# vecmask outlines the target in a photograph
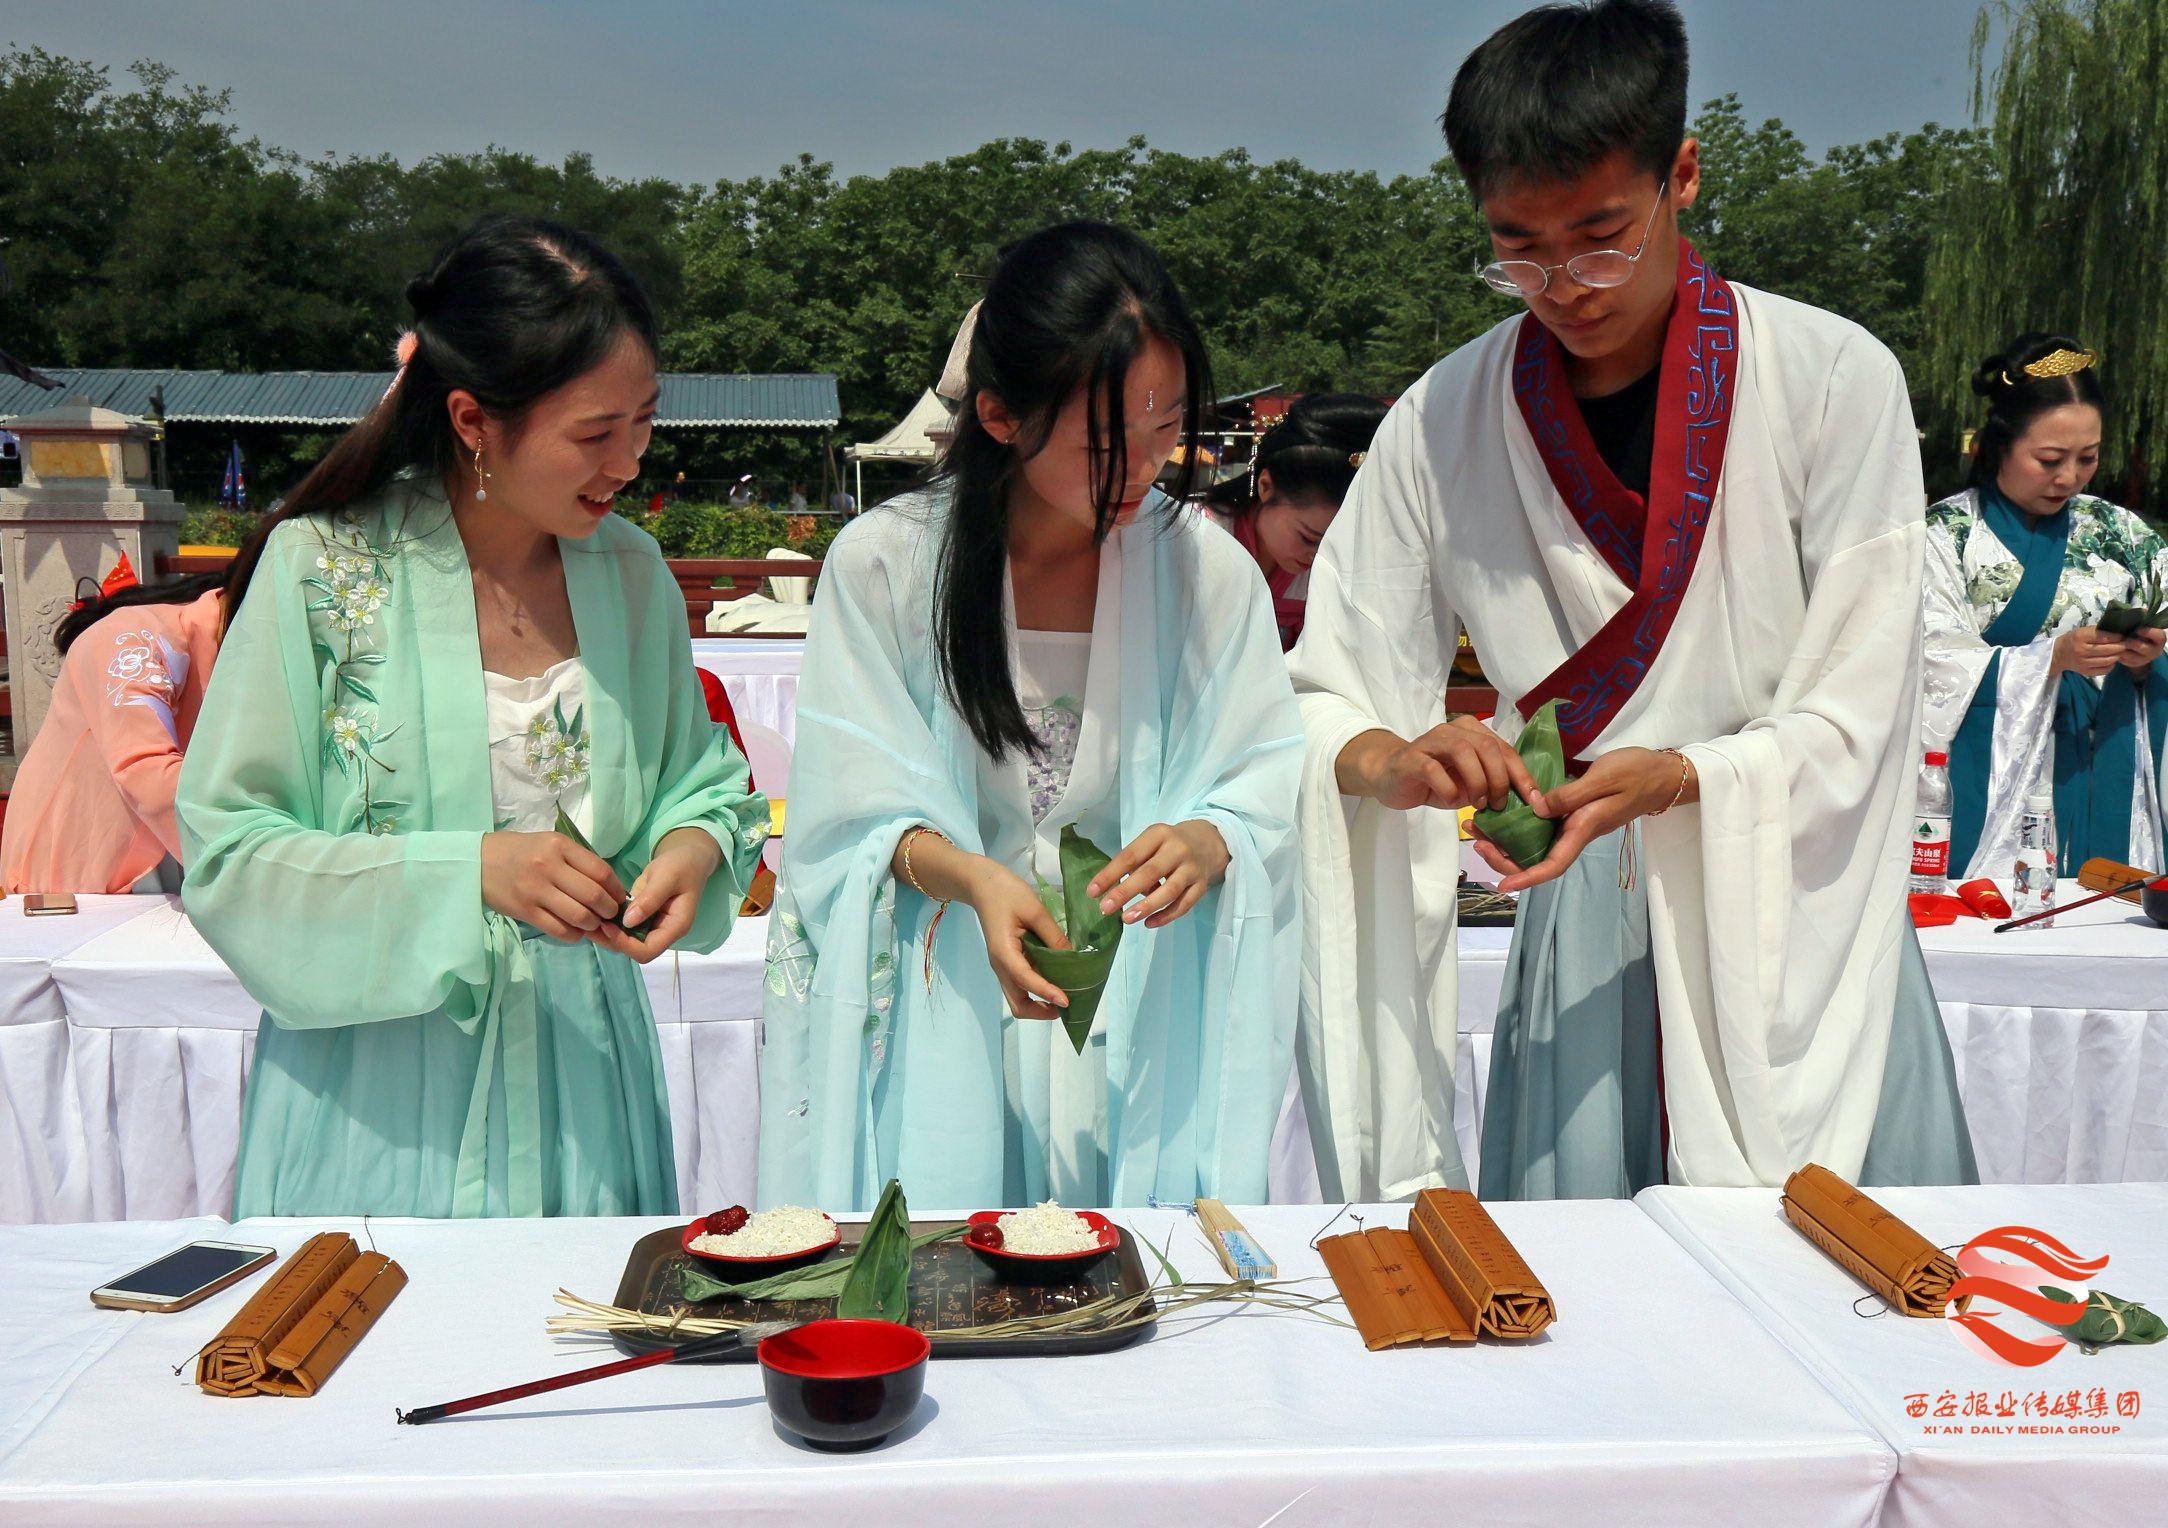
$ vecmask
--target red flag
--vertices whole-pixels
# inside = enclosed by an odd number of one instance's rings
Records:
[[[122,590],[136,586],[139,580],[126,554],[122,552],[119,562],[106,576],[100,586],[100,597],[109,598]]]

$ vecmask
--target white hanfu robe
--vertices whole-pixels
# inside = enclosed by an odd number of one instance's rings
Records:
[[[1737,324],[1697,386],[1735,389],[1706,531],[1667,632],[1583,757],[1622,747],[1682,747],[1700,775],[1700,802],[1642,822],[1641,864],[1659,1001],[1671,1182],[1690,1185],[1775,1185],[1808,1160],[1855,1173],[1874,1124],[1899,969],[1912,772],[1919,732],[1918,602],[1921,588],[1924,492],[1904,376],[1887,350],[1855,324],[1792,301],[1734,285]],[[1301,809],[1305,943],[1298,1061],[1326,1195],[1379,1200],[1462,1179],[1452,1122],[1458,844],[1452,813],[1392,811],[1341,797],[1333,770],[1343,746],[1372,727],[1413,739],[1442,721],[1451,658],[1465,626],[1501,692],[1500,732],[1516,735],[1523,701],[1600,633],[1633,593],[1556,489],[1514,393],[1517,318],[1440,361],[1390,412],[1321,550],[1293,668],[1309,740]]]

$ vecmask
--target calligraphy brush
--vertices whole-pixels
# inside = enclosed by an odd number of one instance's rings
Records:
[[[637,1356],[499,1390],[434,1405],[396,1411],[398,1423],[417,1425],[510,1401],[675,1361],[694,1361],[720,1354],[742,1345],[757,1346],[758,1342],[806,1324],[800,1320],[782,1320],[755,1324]]]
[[[2157,877],[2143,873],[2136,879],[2071,903],[2049,908],[2033,915],[1999,924],[1992,931],[1998,934],[2011,931],[2057,915],[2089,906],[2156,883],[2168,887],[2168,878]]]

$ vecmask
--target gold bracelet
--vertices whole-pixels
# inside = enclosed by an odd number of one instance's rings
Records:
[[[945,907],[949,899],[933,899],[916,877],[912,868],[911,857],[916,842],[921,835],[931,834],[945,843],[953,842],[938,830],[927,825],[921,824],[913,827],[905,836],[903,843],[902,873],[907,884],[921,895],[933,900],[940,900]]]
[[[1677,758],[1680,764],[1680,778],[1678,787],[1672,800],[1664,807],[1648,815],[1652,818],[1662,816],[1683,801],[1690,779],[1690,763],[1682,751],[1676,748],[1664,748],[1658,752]]]
[[[911,857],[916,842],[921,835],[929,834],[953,846],[953,842],[937,829],[920,823],[908,831],[902,841],[903,860],[902,871],[904,881],[922,896],[939,903],[925,930],[923,963],[925,988],[930,994],[934,988],[936,935],[953,899],[945,898],[933,899],[918,880],[912,868]]]

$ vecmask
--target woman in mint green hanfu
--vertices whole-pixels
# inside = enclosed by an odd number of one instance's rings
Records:
[[[725,938],[767,832],[768,812],[725,732],[709,723],[691,661],[681,597],[651,538],[609,513],[613,495],[636,475],[656,404],[654,325],[643,294],[619,261],[583,234],[546,222],[494,217],[469,227],[408,290],[416,321],[391,388],[239,555],[233,620],[179,785],[187,911],[264,1009],[245,1103],[234,1215],[655,1215],[678,1206],[669,1111],[653,1020],[637,965],[676,945],[711,950]]]

